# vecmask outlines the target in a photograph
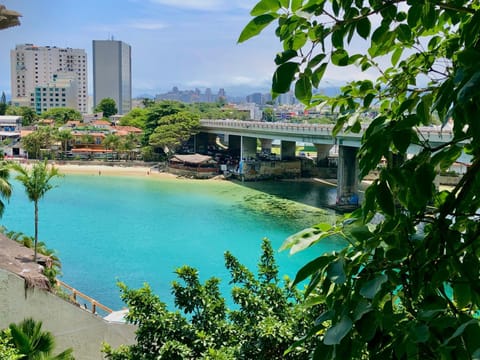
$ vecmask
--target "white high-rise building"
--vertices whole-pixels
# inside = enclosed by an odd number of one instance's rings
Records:
[[[131,47],[125,42],[113,40],[93,40],[93,78],[94,100],[94,107],[98,105],[102,99],[111,98],[115,101],[118,110],[118,114],[126,114],[131,110],[132,106],[131,62]]]
[[[76,104],[75,108],[82,113],[87,113],[88,98],[87,65],[87,58],[85,50],[81,49],[63,48],[44,46],[36,46],[32,44],[21,44],[11,51],[11,81],[12,103],[26,103],[33,104],[35,101],[34,93],[36,88],[51,83],[60,73],[72,75],[76,82]]]

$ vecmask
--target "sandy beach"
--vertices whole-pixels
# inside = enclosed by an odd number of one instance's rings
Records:
[[[156,169],[152,169],[148,167],[136,166],[120,166],[116,164],[115,166],[86,164],[85,165],[69,164],[68,163],[64,164],[55,163],[54,166],[58,168],[62,174],[79,174],[92,175],[129,176],[133,176],[137,177],[142,176],[147,176],[168,179],[176,178],[176,175],[170,174],[171,173],[160,172]]]
[[[174,179],[178,177],[176,175],[165,172],[159,172],[158,169],[154,169],[148,166],[131,166],[119,163],[102,164],[94,163],[87,163],[77,164],[60,161],[50,161],[49,164],[54,166],[59,169],[60,173],[68,175],[69,174],[95,175],[99,176],[103,175],[112,176],[122,176],[149,177],[153,177],[165,179]],[[19,163],[29,168],[34,162],[22,162]]]

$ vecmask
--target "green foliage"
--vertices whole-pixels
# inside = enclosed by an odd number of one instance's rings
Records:
[[[13,115],[22,116],[22,126],[28,126],[32,124],[38,119],[38,115],[36,113],[33,108],[27,107],[21,107],[9,106],[6,110],[5,114],[8,115]]]
[[[97,104],[94,110],[94,112],[103,112],[103,117],[108,119],[109,117],[118,113],[117,104],[116,104],[114,99],[110,98],[104,98]]]
[[[270,122],[274,122],[275,120],[275,116],[274,109],[270,107],[267,107],[263,109],[262,120],[265,121]]]
[[[376,167],[382,158],[387,159],[387,165],[366,191],[362,208],[335,226],[320,224],[289,238],[285,246],[294,252],[332,237],[343,240],[346,245],[342,251],[323,254],[299,270],[296,282],[309,278],[304,303],[321,302],[327,309],[311,326],[311,337],[319,341],[314,359],[348,358],[395,359],[419,358],[476,359],[480,351],[479,305],[480,239],[479,213],[480,199],[477,194],[480,184],[480,128],[478,118],[480,110],[480,73],[478,67],[480,56],[480,8],[476,1],[374,1],[330,0],[289,1],[261,0],[252,11],[253,20],[243,30],[239,42],[257,34],[269,23],[277,20],[276,34],[285,51],[276,57],[277,70],[273,76],[272,92],[286,92],[294,85],[297,98],[308,106],[326,103],[339,115],[334,131],[360,131],[360,116],[374,105],[380,112],[364,132],[358,156],[361,178]],[[378,73],[378,79],[353,81],[342,87],[340,95],[332,99],[311,94],[330,67],[341,67],[344,71]],[[449,168],[462,153],[471,155],[471,165],[453,189],[440,191],[433,184],[438,173]],[[452,136],[445,142],[436,144],[416,130],[418,126],[430,126],[438,118],[443,126],[452,121]],[[421,150],[408,159],[406,153],[412,144]],[[364,44],[366,51],[356,53],[355,49]]]
[[[18,350],[11,341],[11,335],[9,329],[5,329],[5,330],[0,331],[0,358],[3,360],[18,360],[22,358],[22,356]]]
[[[11,195],[12,191],[12,187],[9,181],[10,175],[10,168],[9,163],[4,161],[0,161],[0,217],[3,216],[5,205],[4,200],[8,201]]]
[[[150,137],[158,126],[161,118],[168,115],[172,115],[185,110],[185,104],[175,101],[163,101],[149,107],[147,117],[145,123],[143,144],[148,145]]]
[[[25,136],[21,137],[21,142],[24,149],[27,152],[30,159],[38,159],[42,158],[42,150],[50,151],[51,147],[56,139],[55,131],[49,127],[39,127],[38,129]]]
[[[188,140],[191,136],[196,134],[200,125],[200,120],[198,116],[189,112],[183,111],[173,114],[164,116],[157,120],[157,126],[149,138],[149,144],[155,148],[160,148],[167,154],[174,153],[179,146],[184,142]]]
[[[78,121],[82,120],[82,116],[80,112],[72,108],[52,108],[42,113],[40,117],[43,119],[53,119],[57,125],[61,125],[66,123],[67,121],[74,120]]]
[[[145,109],[139,108],[134,108],[120,119],[120,125],[125,126],[133,126],[141,129],[145,129],[147,116],[149,110],[146,107]]]
[[[151,290],[148,284],[137,290],[133,290],[121,283],[122,298],[130,309],[126,320],[137,325],[137,344],[115,350],[105,344],[104,349],[108,359],[116,360],[137,359],[289,359],[306,358],[312,349],[313,342],[307,342],[285,355],[286,351],[291,343],[306,334],[307,325],[319,314],[321,307],[317,306],[308,311],[298,304],[299,294],[280,281],[272,247],[268,241],[264,240],[262,246],[262,255],[258,265],[258,273],[257,278],[230,253],[225,253],[225,264],[231,275],[232,293],[235,310],[228,309],[219,289],[219,279],[211,278],[201,284],[197,270],[187,266],[177,269],[176,273],[179,279],[172,284],[175,305],[178,310],[170,311]]]
[[[9,325],[11,340],[22,356],[21,359],[32,360],[42,359],[49,360],[73,360],[73,349],[68,349],[55,356],[51,355],[55,346],[55,340],[53,336],[50,332],[42,330],[42,322],[31,318],[27,318],[18,324],[13,323]]]

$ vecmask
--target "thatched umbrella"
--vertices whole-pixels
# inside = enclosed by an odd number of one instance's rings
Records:
[[[3,5],[0,5],[0,30],[5,29],[11,27],[20,25],[19,17],[21,17],[21,14],[15,11],[9,10]]]

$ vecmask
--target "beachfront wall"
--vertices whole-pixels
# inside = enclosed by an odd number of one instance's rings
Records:
[[[287,161],[260,161],[256,160],[254,161],[245,161],[243,172],[243,176],[244,180],[256,180],[276,178],[297,178],[301,176],[301,160]]]
[[[202,167],[190,166],[178,164],[173,165],[169,164],[168,168],[168,172],[174,174],[178,176],[193,178],[200,179],[208,179],[219,175],[219,171],[218,167]]]
[[[10,323],[18,323],[24,319],[30,317],[43,322],[42,330],[50,331],[54,336],[56,341],[55,355],[67,348],[73,348],[75,358],[85,360],[97,360],[105,358],[101,352],[102,342],[107,342],[115,348],[122,344],[133,344],[135,340],[135,326],[123,323],[108,322],[102,318],[82,309],[77,306],[46,291],[34,288],[26,288],[25,280],[17,275],[6,270],[0,268],[0,329],[7,328]]]

